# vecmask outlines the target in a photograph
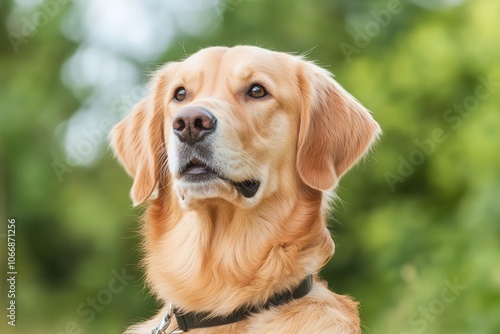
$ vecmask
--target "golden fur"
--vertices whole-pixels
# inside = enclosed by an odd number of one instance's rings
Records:
[[[233,48],[215,47],[204,49],[180,62],[169,63],[155,73],[149,96],[139,103],[132,113],[115,127],[112,134],[112,144],[117,156],[134,180],[131,196],[135,206],[147,201],[147,210],[144,216],[145,262],[148,282],[155,294],[165,305],[169,302],[186,311],[207,311],[214,315],[226,315],[241,306],[260,304],[276,292],[293,288],[309,273],[315,274],[313,289],[307,296],[284,305],[260,312],[243,321],[225,326],[194,330],[192,334],[226,333],[360,333],[357,303],[348,297],[332,293],[316,275],[334,253],[334,244],[326,225],[325,218],[329,198],[340,177],[364,154],[379,134],[380,129],[369,113],[324,70],[300,57],[249,46],[238,46]],[[217,131],[210,140],[211,160],[215,169],[234,180],[258,179],[261,183],[256,195],[246,199],[230,183],[220,180],[194,185],[183,181],[179,173],[179,142],[172,133],[172,121],[177,112],[187,106],[203,107],[217,117]],[[150,333],[151,328],[157,325],[165,311],[165,307],[151,320],[128,329],[127,333]],[[260,83],[271,95],[264,99],[250,99],[245,93],[252,83]],[[186,100],[180,102],[173,99],[175,88],[183,86],[187,92]],[[176,328],[175,319],[168,330]]]

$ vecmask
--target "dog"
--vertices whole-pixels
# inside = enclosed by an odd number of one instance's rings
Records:
[[[317,274],[334,253],[334,243],[327,227],[325,218],[334,189],[342,175],[366,153],[380,134],[380,127],[365,108],[336,82],[328,71],[299,56],[251,46],[205,48],[182,61],[168,63],[157,70],[151,79],[149,95],[137,104],[131,113],[113,128],[111,136],[115,154],[133,180],[130,196],[135,206],[145,203],[147,208],[142,220],[147,283],[164,306],[152,319],[129,328],[125,333],[180,333],[188,331],[194,334],[229,333],[361,333],[357,303],[349,297],[332,293]]]

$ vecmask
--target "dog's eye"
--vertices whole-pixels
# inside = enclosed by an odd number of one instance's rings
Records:
[[[187,94],[185,89],[184,87],[180,87],[175,90],[174,97],[177,101],[183,101],[186,97]]]
[[[268,95],[268,94],[266,90],[262,85],[258,84],[253,84],[250,88],[247,93],[247,95],[253,98],[262,98]]]

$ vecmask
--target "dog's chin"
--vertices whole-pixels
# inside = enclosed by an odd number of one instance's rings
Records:
[[[260,186],[260,182],[255,180],[247,180],[240,182],[232,181],[226,177],[222,177],[211,170],[203,166],[192,166],[182,173],[178,178],[174,178],[174,188],[179,198],[180,202],[183,207],[191,207],[194,205],[198,205],[207,200],[222,199],[239,206],[246,207],[251,207],[256,203]]]
[[[209,176],[204,176],[195,182],[190,178],[182,177],[174,182],[174,187],[179,198],[181,205],[185,207],[190,207],[194,205],[198,205],[205,200],[217,198],[222,198],[232,202],[237,200],[238,194],[236,190],[227,182],[217,177]]]

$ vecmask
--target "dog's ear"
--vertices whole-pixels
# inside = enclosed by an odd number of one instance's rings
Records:
[[[297,168],[300,176],[307,185],[317,190],[327,190],[337,185],[340,178],[369,148],[380,133],[380,127],[374,120],[368,110],[366,109],[334,80],[329,72],[310,62],[301,61],[301,69],[299,73],[299,80],[302,98],[299,133],[297,147]]]
[[[151,195],[158,181],[161,167],[167,165],[162,163],[166,158],[166,150],[164,140],[164,101],[168,70],[168,66],[156,73],[151,82],[149,95],[137,104],[129,115],[116,125],[111,132],[111,144],[117,157],[127,172],[135,179],[130,193],[134,206],[141,204]]]

